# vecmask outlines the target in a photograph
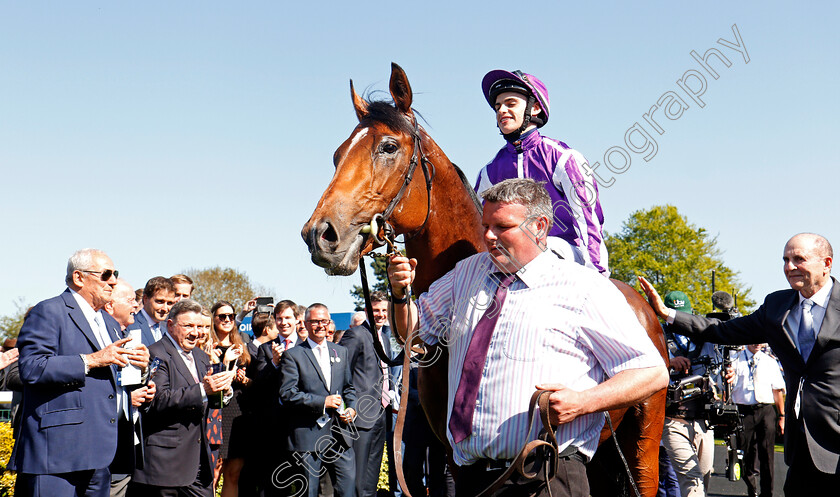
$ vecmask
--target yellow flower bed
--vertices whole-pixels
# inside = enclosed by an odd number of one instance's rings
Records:
[[[9,422],[0,422],[0,472],[0,497],[13,496],[16,477],[15,472],[6,470],[12,451],[14,444],[11,425]]]

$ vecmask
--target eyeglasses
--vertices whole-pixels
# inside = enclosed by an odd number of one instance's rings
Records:
[[[105,269],[107,270],[100,271],[82,270],[78,270],[81,272],[93,274],[99,274],[102,281],[109,281],[113,275],[113,277],[118,278],[119,276],[119,271],[117,270]]]
[[[328,326],[331,320],[327,319],[315,320],[309,319],[311,320],[306,320],[306,322],[314,326],[318,325],[323,326]]]
[[[216,316],[220,321],[224,321],[233,320],[235,316],[235,314],[231,313],[227,314],[217,314]]]

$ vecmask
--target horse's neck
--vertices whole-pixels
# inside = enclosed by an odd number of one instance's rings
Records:
[[[437,169],[432,189],[431,209],[425,230],[406,242],[407,255],[418,260],[417,274],[414,284],[414,292],[418,294],[426,291],[432,283],[454,267],[457,262],[478,252],[485,250],[482,233],[480,215],[470,195],[466,190],[454,167],[442,151],[432,142],[433,146],[428,155]]]

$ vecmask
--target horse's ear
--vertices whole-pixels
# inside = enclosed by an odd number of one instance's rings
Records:
[[[368,114],[368,103],[356,93],[354,87],[352,79],[350,81],[350,86],[351,96],[357,117],[361,122]]]
[[[390,79],[390,92],[398,110],[407,115],[411,115],[412,93],[408,79],[402,68],[397,64],[392,62],[392,71]]]

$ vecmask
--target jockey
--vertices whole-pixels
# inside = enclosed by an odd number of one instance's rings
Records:
[[[485,75],[482,82],[483,95],[496,113],[497,127],[508,142],[479,173],[475,189],[479,195],[493,185],[510,178],[529,178],[552,185],[546,187],[553,203],[554,222],[549,235],[548,247],[564,257],[596,270],[605,275],[609,276],[607,251],[603,241],[603,214],[599,199],[597,186],[585,157],[562,142],[542,136],[537,129],[547,123],[549,116],[549,97],[545,85],[535,76],[518,71],[493,70]]]

